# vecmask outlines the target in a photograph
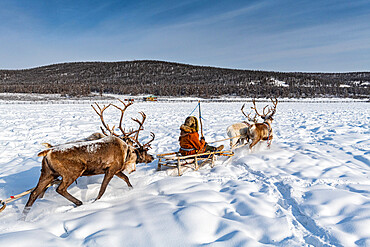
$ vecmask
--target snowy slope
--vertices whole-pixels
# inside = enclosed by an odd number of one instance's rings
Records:
[[[263,142],[250,153],[246,148],[238,150],[232,159],[220,158],[214,168],[205,167],[196,172],[188,171],[181,177],[170,176],[172,171],[167,170],[156,172],[156,162],[147,165],[141,164],[129,177],[135,189],[129,190],[125,182],[118,178],[113,178],[101,200],[93,202],[98,193],[103,176],[80,177],[77,184],[72,184],[68,191],[85,203],[77,209],[67,200],[55,192],[55,187],[48,189],[44,198],[36,201],[25,221],[19,219],[28,196],[12,203],[0,214],[0,243],[7,246],[97,246],[195,246],[199,245],[228,246],[370,246],[370,146],[369,135],[370,109],[367,103],[298,103],[279,103],[273,126],[275,138],[269,150]],[[99,130],[100,120],[89,104],[67,105],[63,104],[41,105],[0,104],[0,200],[21,192],[36,185],[40,172],[40,160],[37,153],[43,149],[41,142],[62,143],[85,137]],[[195,107],[195,103],[158,103],[136,103],[127,110],[128,127],[135,126],[128,117],[138,116],[137,111],[144,111],[147,115],[145,130],[141,135],[142,141],[149,140],[149,131],[155,132],[156,137],[151,150],[152,154],[178,150],[179,126]],[[205,138],[209,142],[225,138],[227,125],[244,120],[240,111],[241,103],[204,103],[202,107]],[[106,116],[107,122],[117,123],[118,117],[115,111],[109,111]],[[228,141],[223,141],[224,146],[228,146]]]

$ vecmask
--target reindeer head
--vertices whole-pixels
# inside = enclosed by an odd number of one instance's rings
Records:
[[[132,139],[135,143],[136,148],[135,149],[136,156],[137,158],[136,163],[149,163],[153,161],[154,159],[154,157],[148,153],[148,152],[150,148],[150,143],[154,140],[155,136],[153,132],[151,132],[151,135],[152,139],[144,145],[140,144],[137,138],[136,139]]]

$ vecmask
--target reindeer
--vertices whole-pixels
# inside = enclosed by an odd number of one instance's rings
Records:
[[[255,110],[256,115],[260,116],[263,120],[263,123],[258,123],[256,122],[249,127],[248,128],[248,136],[252,141],[253,142],[249,145],[249,149],[253,149],[251,148],[256,145],[258,142],[262,140],[269,141],[268,146],[270,145],[273,138],[273,133],[272,129],[271,124],[273,120],[273,115],[275,114],[278,101],[275,97],[275,102],[272,98],[271,100],[274,106],[269,108],[267,104],[263,109],[263,114],[258,113],[256,105],[255,100],[253,100],[253,105],[255,106],[250,108]],[[247,117],[247,116],[242,109],[242,113]],[[267,109],[267,112],[264,111]]]
[[[271,99],[273,106],[268,108],[268,105],[263,108],[263,115],[258,113],[255,101],[253,98],[253,107],[251,107],[255,112],[254,118],[250,117],[251,113],[247,114],[243,110],[245,105],[242,106],[241,110],[243,115],[249,120],[241,123],[237,123],[232,125],[227,128],[227,133],[230,138],[232,138],[230,141],[230,148],[233,149],[237,144],[242,145],[245,141],[248,143],[250,139],[252,142],[249,146],[250,150],[254,146],[261,140],[269,140],[271,144],[273,136],[271,125],[273,118],[272,118],[276,111],[276,107],[278,102],[275,97],[275,100]],[[262,123],[258,123],[257,117],[259,116],[265,121]]]
[[[153,157],[148,154],[148,150],[155,137],[154,133],[151,133],[151,140],[142,146],[138,140],[139,133],[143,128],[143,124],[146,118],[145,114],[141,111],[142,120],[132,119],[139,124],[139,129],[126,133],[122,127],[122,122],[123,114],[128,105],[121,101],[126,106],[122,109],[115,105],[110,104],[101,108],[97,103],[96,108],[92,106],[96,113],[100,116],[103,127],[109,132],[109,134],[101,127],[103,133],[106,137],[91,141],[71,143],[63,145],[59,145],[43,151],[38,154],[38,156],[43,156],[41,174],[37,185],[30,195],[23,212],[25,216],[39,195],[43,193],[51,182],[60,176],[62,179],[56,191],[77,206],[82,205],[82,202],[67,192],[67,188],[80,176],[87,176],[101,174],[105,174],[96,200],[100,199],[104,193],[108,184],[113,177],[115,175],[124,180],[130,188],[132,186],[128,178],[122,171],[129,173],[135,171],[137,163],[148,163],[153,161]],[[109,106],[113,106],[122,111],[119,128],[123,135],[114,134],[114,125],[111,129],[105,122],[103,117],[103,113]],[[130,145],[122,139],[130,140]],[[131,137],[132,133],[136,136]]]

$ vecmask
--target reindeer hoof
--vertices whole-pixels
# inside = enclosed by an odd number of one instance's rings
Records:
[[[24,220],[25,220],[25,219],[31,208],[32,207],[25,207],[22,213],[22,217],[19,219]]]

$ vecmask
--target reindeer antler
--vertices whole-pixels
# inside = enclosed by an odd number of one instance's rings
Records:
[[[123,109],[113,104],[111,105],[113,106],[121,111],[121,115],[118,129],[119,129],[126,138],[136,132],[137,131],[131,131],[128,133],[125,132],[124,128],[122,128],[122,122],[124,114],[124,113],[129,106],[133,104],[134,103],[130,101],[130,102],[126,104],[122,100],[118,99],[124,106],[124,108]]]
[[[124,139],[129,139],[138,145],[138,147],[143,148],[148,148],[150,147],[150,143],[154,140],[155,136],[151,131],[151,135],[152,139],[150,141],[143,145],[139,142],[138,138],[140,131],[144,129],[143,125],[146,119],[146,115],[143,111],[138,113],[142,116],[142,119],[140,120],[136,118],[131,119],[139,124],[139,126],[137,130],[130,130],[129,132],[125,132],[124,128],[122,127],[123,117],[126,110],[129,106],[133,104],[132,102],[126,103],[119,99],[118,99],[123,105],[124,107],[122,108],[114,104],[110,104],[106,106],[104,105],[103,104],[103,108],[96,103],[95,102],[96,108],[92,105],[91,105],[94,110],[99,116],[101,120],[103,126],[110,134],[115,136],[120,137],[118,134],[114,133],[114,129],[115,127],[110,128],[108,124],[105,123],[103,115],[104,112],[108,107],[113,106],[117,109],[121,111],[121,114],[118,129],[122,132],[123,138]],[[108,135],[102,127],[101,128],[101,129],[104,135],[108,136]],[[130,137],[130,135],[134,134],[135,132],[135,137]]]
[[[133,118],[131,119],[139,124],[139,128],[138,128],[134,137],[135,138],[130,138],[135,142],[140,146],[141,146],[141,145],[138,140],[139,132],[144,129],[143,126],[143,124],[146,118],[146,116],[144,112],[140,112],[138,113],[142,116],[142,120],[141,121],[136,118],[136,119]]]
[[[152,139],[148,142],[142,146],[143,148],[147,147],[150,148],[151,147],[150,144],[155,138],[155,134],[152,132],[150,132],[151,134]]]
[[[276,97],[275,100],[275,102],[271,97],[270,101],[271,100],[273,104],[274,105],[269,107],[267,104],[263,109],[263,115],[258,113],[255,101],[255,99],[252,100],[254,106],[250,108],[253,109],[254,109],[257,115],[264,119],[268,116],[271,117],[275,114],[278,101]],[[267,108],[267,113],[266,111]]]
[[[264,116],[266,115],[262,115],[258,113],[255,101],[255,99],[252,100],[254,107],[251,107],[251,109],[254,109],[257,115],[261,117],[262,118],[266,117]],[[264,110],[266,108],[265,106]]]
[[[270,99],[273,104],[273,106],[270,106],[267,113],[265,115],[266,117],[269,113],[270,118],[271,117],[275,114],[276,110],[276,109],[278,102],[277,98],[275,98],[275,102],[272,98]]]
[[[241,109],[242,112],[245,117],[250,121],[256,123],[257,121],[256,117],[257,117],[256,113],[253,118],[253,120],[250,116],[251,113],[250,113],[247,115],[243,110],[245,105],[244,103]]]
[[[146,148],[150,148],[150,144],[155,138],[155,134],[153,132],[149,132],[151,133],[151,140],[145,144],[142,145],[139,141],[138,138],[140,131],[144,129],[143,126],[143,124],[146,119],[146,114],[143,112],[139,112],[142,117],[142,120],[132,118],[132,120],[138,123],[139,124],[139,128],[136,131],[136,133],[134,137],[128,137],[141,148],[143,149]]]
[[[277,98],[275,96],[275,102],[271,97],[271,100],[274,106],[273,110],[273,114],[271,115],[275,114],[276,110],[276,109],[278,102]]]
[[[108,104],[107,106],[103,105],[103,107],[101,107],[95,102],[97,109],[94,106],[95,105],[91,105],[94,110],[99,116],[101,120],[103,126],[110,134],[111,135],[118,136],[118,135],[114,133],[114,125],[112,129],[111,129],[108,124],[105,123],[104,119],[103,114],[106,109],[112,105],[113,104]],[[100,127],[104,135],[108,136],[108,135],[104,130],[102,127]],[[99,109],[100,113],[96,110]]]

